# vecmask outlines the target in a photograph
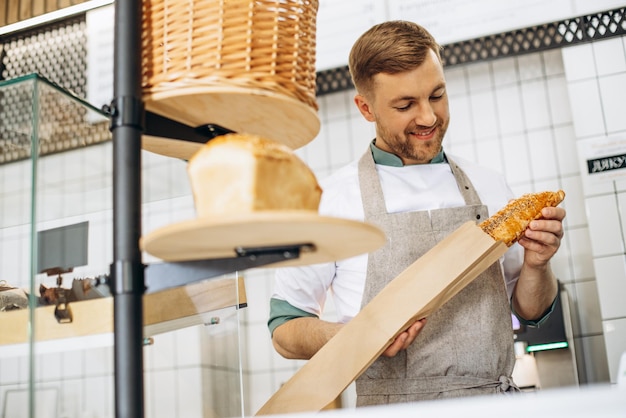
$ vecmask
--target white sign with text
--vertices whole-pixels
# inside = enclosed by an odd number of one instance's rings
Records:
[[[591,184],[610,181],[619,180],[626,178],[626,135],[619,136],[608,136],[596,137],[577,141],[579,159],[581,164],[581,172]]]

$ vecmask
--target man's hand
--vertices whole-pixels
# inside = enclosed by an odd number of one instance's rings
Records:
[[[564,209],[560,207],[547,207],[542,209],[542,219],[532,221],[522,237],[520,238],[519,243],[525,249],[524,264],[531,268],[543,268],[558,250],[563,236],[563,229],[562,222],[565,217],[566,213]]]
[[[390,346],[386,348],[382,355],[388,357],[393,357],[399,353],[399,352],[408,348],[426,324],[426,318],[424,318],[415,322],[408,328],[397,336]]]
[[[515,287],[512,300],[514,310],[520,316],[528,320],[535,320],[540,318],[546,311],[554,300],[558,291],[557,279],[551,270],[549,261],[559,249],[563,233],[562,221],[565,217],[566,213],[564,209],[559,207],[547,207],[542,210],[542,218],[531,222],[524,235],[518,242],[524,249],[524,260],[518,281]]]

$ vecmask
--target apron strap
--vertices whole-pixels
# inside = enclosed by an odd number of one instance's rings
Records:
[[[387,212],[382,189],[370,148],[368,147],[366,151],[360,159],[358,165],[359,179],[360,189],[362,197],[362,201],[369,203],[363,205],[364,209],[365,220],[372,219],[377,215],[386,214]]]
[[[452,172],[457,182],[459,190],[465,201],[466,205],[470,206],[473,205],[482,205],[481,201],[477,193],[470,180],[465,173],[453,160],[448,157],[445,153],[444,156],[449,165]]]

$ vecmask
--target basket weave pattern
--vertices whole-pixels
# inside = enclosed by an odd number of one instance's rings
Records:
[[[317,0],[143,0],[142,51],[142,87],[145,94],[189,86],[215,87],[220,88],[232,86],[238,88],[270,91],[294,98],[317,110],[315,95],[315,51]]]

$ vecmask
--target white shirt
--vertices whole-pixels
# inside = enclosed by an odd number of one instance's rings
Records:
[[[338,322],[346,323],[360,311],[367,268],[367,253],[355,257],[331,263],[277,269],[273,298],[284,300],[293,306],[321,317],[329,290],[334,302]],[[428,210],[464,206],[465,204],[449,165],[445,163],[397,167],[376,164],[388,213]],[[358,161],[354,161],[319,183],[323,191],[319,211],[321,215],[364,221],[364,215],[358,177]],[[462,169],[471,181],[483,204],[487,205],[490,216],[505,205],[514,196],[501,174],[478,166],[462,158],[450,156]],[[515,243],[500,261],[503,268],[509,300],[519,275],[523,259],[523,248]]]

